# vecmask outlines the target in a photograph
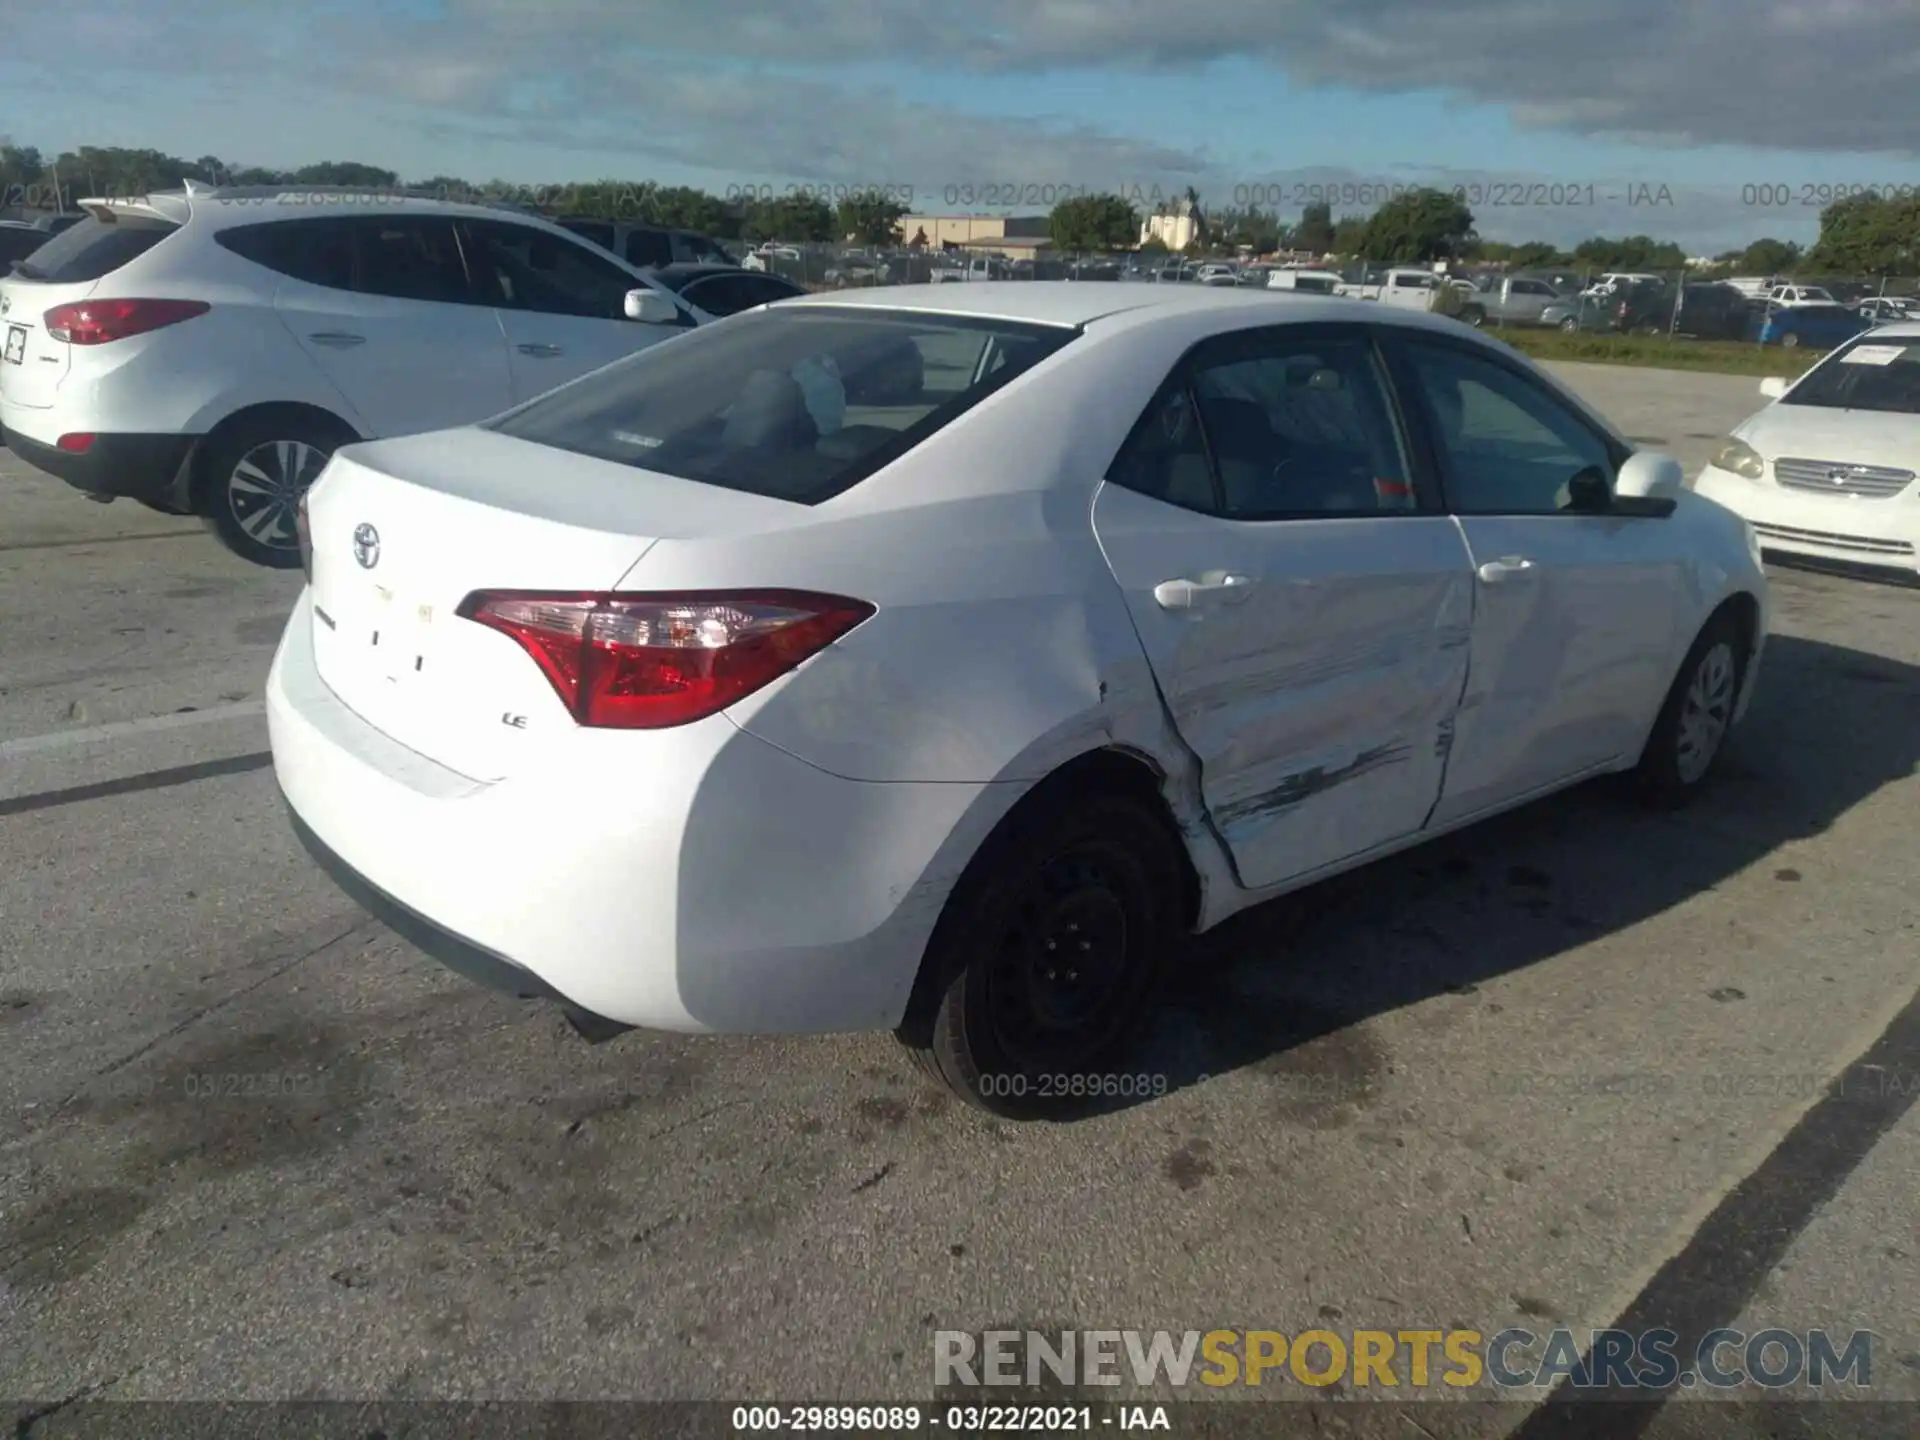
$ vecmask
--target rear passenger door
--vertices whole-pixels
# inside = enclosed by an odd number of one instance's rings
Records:
[[[451,220],[433,215],[344,216],[269,222],[222,231],[222,245],[281,274],[274,308],[301,348],[353,408],[351,419],[366,438],[400,435],[479,422],[509,407],[511,393],[504,339],[492,309],[479,300],[465,270]]]
[[[1441,791],[1447,738],[1465,678],[1473,580],[1462,538],[1412,466],[1374,345],[1366,326],[1289,327],[1216,337],[1190,353],[1139,420],[1096,495],[1093,522],[1174,723],[1199,762],[1206,810],[1248,889],[1289,882],[1420,831]]]
[[[680,332],[677,327],[643,324],[625,318],[625,294],[644,282],[590,246],[547,230],[504,220],[463,221],[463,240],[476,277],[493,304],[506,339],[515,403],[523,402]],[[691,316],[682,311],[683,325],[693,324]]]

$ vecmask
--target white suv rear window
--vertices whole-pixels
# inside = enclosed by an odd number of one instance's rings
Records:
[[[97,281],[130,262],[179,229],[177,224],[157,217],[121,214],[109,222],[90,216],[47,241],[26,259],[15,264],[14,274],[33,281],[68,284]]]

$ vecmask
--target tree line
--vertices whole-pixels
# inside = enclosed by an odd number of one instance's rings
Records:
[[[544,186],[437,175],[405,183],[393,170],[360,162],[330,161],[289,170],[231,166],[211,154],[190,160],[149,149],[83,147],[49,158],[33,147],[0,145],[0,200],[41,208],[91,195],[130,195],[177,187],[188,179],[212,185],[286,184],[375,189],[413,188],[451,199],[490,199],[521,203],[543,212],[591,214],[696,230],[723,240],[896,245],[924,238],[902,233],[909,206],[888,192],[758,194],[719,196],[697,188],[615,180]],[[1206,234],[1191,250],[1303,251],[1392,264],[1447,260],[1506,264],[1514,267],[1659,271],[1685,268],[1688,257],[1677,244],[1643,235],[1591,238],[1567,249],[1540,242],[1508,243],[1479,236],[1476,218],[1459,195],[1438,189],[1414,189],[1397,195],[1368,214],[1335,216],[1329,204],[1308,205],[1295,223],[1255,206],[1208,211]],[[1822,210],[1819,240],[1808,249],[1770,236],[1714,257],[1718,265],[1735,272],[1909,276],[1920,273],[1920,197],[1889,198],[1869,193],[1840,200]],[[1060,253],[1084,254],[1160,247],[1139,245],[1143,214],[1120,195],[1087,195],[1060,202],[1049,216],[1049,237]]]

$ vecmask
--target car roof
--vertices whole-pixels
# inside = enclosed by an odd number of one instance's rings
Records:
[[[1910,341],[1920,341],[1920,320],[1905,320],[1874,327],[1871,332],[1872,336],[1879,339]]]
[[[1458,331],[1462,326],[1424,314],[1390,309],[1367,301],[1245,287],[1160,286],[1122,282],[1074,282],[1065,280],[988,282],[938,286],[902,285],[819,293],[783,302],[783,306],[853,307],[1005,320],[1079,328],[1123,316],[1137,320],[1274,305],[1277,323],[1346,321],[1403,324],[1422,329],[1442,324]]]
[[[545,217],[514,204],[467,203],[411,194],[391,187],[266,186],[213,188],[198,185],[188,188],[150,192],[135,199],[91,197],[78,202],[81,209],[89,214],[97,208],[159,216],[172,222],[223,229],[233,225],[311,218],[321,215],[363,214],[372,215],[419,214],[518,220],[565,234],[572,234]]]

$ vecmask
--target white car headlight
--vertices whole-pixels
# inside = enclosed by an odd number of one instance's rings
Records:
[[[1765,473],[1765,462],[1758,452],[1748,444],[1736,438],[1729,437],[1715,455],[1711,463],[1716,468],[1725,470],[1751,480],[1761,480]]]

